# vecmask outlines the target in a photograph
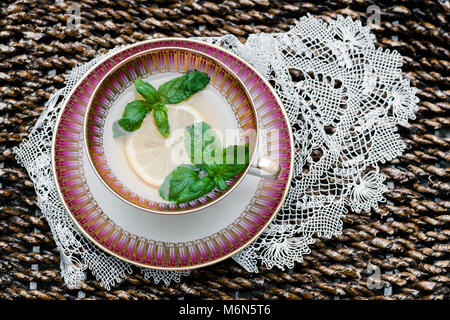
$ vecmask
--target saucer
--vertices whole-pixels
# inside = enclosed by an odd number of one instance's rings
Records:
[[[66,98],[64,106],[57,120],[54,133],[52,148],[52,167],[57,188],[64,205],[73,221],[84,235],[100,248],[118,258],[141,267],[163,270],[185,270],[199,268],[224,260],[246,247],[261,234],[274,218],[286,196],[292,176],[294,151],[292,133],[283,107],[273,88],[257,71],[237,56],[219,47],[198,41],[185,39],[166,38],[140,42],[109,55],[86,73]],[[226,198],[212,206],[188,215],[167,215],[147,214],[115,197],[100,181],[90,165],[82,142],[84,117],[88,100],[108,68],[139,52],[159,47],[173,47],[188,48],[210,55],[225,64],[241,79],[254,101],[261,128],[265,130],[278,130],[277,141],[271,141],[270,145],[276,146],[277,150],[269,149],[265,156],[270,159],[276,157],[282,168],[282,173],[277,180],[262,179],[247,175],[242,181]]]

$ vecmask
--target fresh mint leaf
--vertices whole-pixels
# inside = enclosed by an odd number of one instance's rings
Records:
[[[234,177],[239,174],[248,166],[249,160],[249,148],[247,143],[243,145],[235,145],[229,146],[223,149],[222,153],[223,159],[221,163],[217,163],[207,164],[205,168],[209,175],[213,176],[215,180],[220,181],[219,178],[226,180]]]
[[[135,87],[138,93],[141,94],[144,99],[152,105],[156,103],[160,102],[160,96],[158,92],[151,84],[144,81],[140,79],[136,79],[135,82]]]
[[[215,185],[216,185],[218,189],[222,190],[222,191],[227,189],[228,188],[228,184],[226,183],[226,179],[220,176],[216,176],[213,178]]]
[[[117,121],[114,122],[112,126],[113,136],[115,138],[119,138],[123,136],[129,135],[131,133],[127,131],[126,131],[122,128],[120,126],[117,119]]]
[[[190,165],[180,165],[169,174],[164,181],[159,190],[160,195],[165,199],[177,203],[182,203],[191,201],[201,197],[209,192],[214,188],[215,184],[212,178],[206,175],[197,167]]]
[[[161,85],[158,89],[161,98],[161,102],[167,104],[176,104],[181,102],[185,100],[195,93],[205,88],[210,80],[209,76],[205,73],[197,71],[187,72],[185,75],[173,79]]]
[[[126,131],[131,132],[135,131],[139,129],[144,119],[151,110],[151,105],[146,101],[140,100],[136,100],[127,104],[121,118],[118,121],[119,126]]]
[[[158,130],[164,138],[167,138],[170,133],[170,127],[168,121],[167,107],[164,104],[158,103],[154,105],[153,110],[153,116]]]
[[[214,163],[216,159],[222,160],[221,157],[222,145],[220,140],[215,131],[211,127],[210,125],[205,122],[197,122],[185,128],[184,141],[186,151],[194,165],[201,167],[208,163]]]
[[[191,201],[199,198],[207,194],[213,190],[215,185],[213,180],[209,176],[205,176],[197,179],[180,193],[176,202],[179,203],[183,203]]]
[[[192,92],[192,94],[197,92],[205,88],[209,82],[210,80],[209,76],[205,73],[197,71],[193,71],[185,74],[186,79],[185,81],[185,85],[186,89]]]

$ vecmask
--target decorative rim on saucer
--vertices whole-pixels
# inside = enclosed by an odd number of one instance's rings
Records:
[[[286,113],[279,98],[266,79],[256,70],[240,58],[222,48],[199,41],[186,39],[167,38],[141,42],[109,55],[90,70],[78,83],[64,101],[64,106],[57,120],[52,146],[52,166],[57,189],[70,216],[82,233],[101,249],[120,259],[141,267],[163,270],[185,270],[198,268],[210,265],[228,258],[246,247],[267,228],[280,208],[287,194],[292,177],[294,152],[293,138]],[[130,56],[152,48],[173,46],[187,48],[199,51],[212,56],[224,63],[242,80],[253,99],[257,110],[261,128],[277,128],[280,132],[278,145],[281,151],[278,160],[283,170],[277,180],[261,180],[253,198],[238,218],[225,228],[203,238],[184,242],[163,242],[136,236],[121,228],[104,213],[89,190],[84,174],[82,162],[83,149],[82,142],[86,97],[94,88],[98,77],[105,73],[104,64],[116,64]]]
[[[137,208],[148,212],[173,215],[193,212],[215,204],[232,191],[242,180],[250,169],[249,165],[239,176],[227,182],[231,186],[224,191],[215,189],[201,198],[185,203],[177,204],[164,201],[158,201],[141,196],[120,180],[110,166],[105,153],[103,139],[105,120],[114,102],[123,91],[134,85],[134,80],[138,78],[146,78],[151,75],[169,72],[183,72],[195,70],[207,73],[210,77],[210,85],[222,95],[232,109],[240,131],[241,143],[249,142],[252,147],[250,159],[251,165],[255,156],[258,137],[252,133],[258,132],[258,122],[254,105],[250,95],[241,80],[227,67],[215,58],[190,49],[175,47],[162,47],[143,51],[128,58],[113,66],[105,75],[99,74],[98,83],[92,83],[96,86],[92,92],[88,91],[86,112],[84,118],[84,131],[83,142],[86,148],[89,161],[98,177],[111,192],[120,199]]]

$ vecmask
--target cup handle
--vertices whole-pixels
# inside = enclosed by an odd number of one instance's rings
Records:
[[[252,164],[248,172],[249,174],[263,178],[270,179],[277,179],[279,176],[281,172],[281,167],[279,163],[275,161],[262,157],[261,157],[255,161],[257,162]]]

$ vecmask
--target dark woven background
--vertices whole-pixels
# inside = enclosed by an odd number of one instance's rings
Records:
[[[227,299],[244,298],[283,299],[449,299],[449,293],[449,177],[449,108],[449,88],[450,41],[449,24],[450,6],[448,1],[409,0],[387,1],[313,1],[309,2],[261,0],[199,1],[170,2],[166,1],[85,0],[80,2],[82,18],[80,27],[74,31],[66,30],[67,10],[71,2],[57,3],[44,1],[25,0],[21,1],[1,1],[0,11],[0,299],[24,298],[29,299],[155,299],[198,298]],[[12,149],[27,136],[52,91],[63,86],[64,75],[78,62],[88,61],[96,54],[122,44],[127,44],[153,37],[174,36],[216,36],[230,33],[239,36],[243,42],[249,33],[286,31],[299,17],[307,13],[328,18],[343,14],[367,22],[367,7],[374,4],[381,8],[381,23],[372,28],[380,47],[398,50],[404,57],[403,72],[419,90],[420,108],[417,119],[399,130],[408,147],[401,157],[384,165],[382,170],[388,177],[389,190],[385,195],[388,201],[369,214],[348,214],[344,221],[344,230],[341,237],[318,242],[311,247],[312,253],[292,270],[286,271],[262,269],[259,274],[249,274],[231,260],[193,272],[179,284],[167,286],[143,279],[138,272],[110,291],[104,291],[90,272],[80,288],[67,288],[60,275],[59,255],[46,221],[39,213],[33,185],[24,169],[17,164]],[[370,274],[369,263],[379,267],[382,284],[380,289],[369,289],[367,281]]]

